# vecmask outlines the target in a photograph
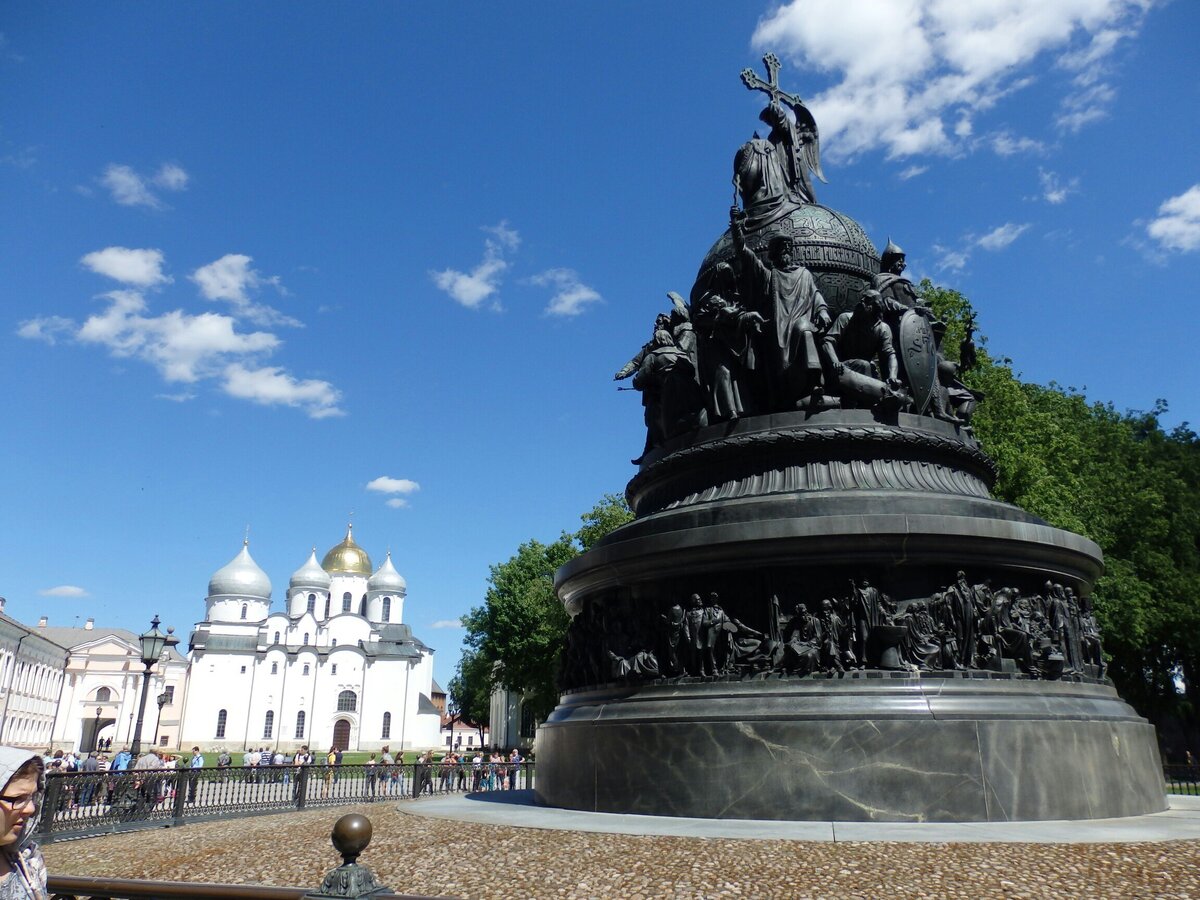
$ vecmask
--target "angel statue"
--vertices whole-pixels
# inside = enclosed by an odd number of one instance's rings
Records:
[[[746,229],[753,231],[780,219],[802,204],[816,202],[810,171],[825,183],[819,159],[819,136],[815,119],[799,97],[781,90],[778,86],[779,59],[773,54],[764,57],[770,81],[764,81],[750,69],[743,70],[741,78],[749,89],[765,91],[771,99],[759,118],[772,129],[765,140],[757,134],[739,149],[735,156],[733,182],[747,215]]]

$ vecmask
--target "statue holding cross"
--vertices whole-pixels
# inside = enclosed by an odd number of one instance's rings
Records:
[[[816,202],[810,171],[824,182],[819,156],[819,137],[815,119],[800,98],[781,89],[778,84],[779,60],[772,52],[763,57],[769,79],[765,81],[749,68],[742,71],[741,77],[747,88],[767,93],[769,102],[759,118],[772,128],[766,140],[757,134],[739,149],[735,157],[733,182],[747,215],[746,228],[753,231],[778,220],[803,204]]]

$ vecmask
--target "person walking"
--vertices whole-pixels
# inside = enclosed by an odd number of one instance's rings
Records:
[[[195,771],[205,767],[205,759],[197,745],[192,748],[192,756],[189,765],[189,770],[186,776],[188,781],[186,802],[193,805],[195,802],[197,783],[199,779],[199,772]]]

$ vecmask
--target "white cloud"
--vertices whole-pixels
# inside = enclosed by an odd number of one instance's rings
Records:
[[[180,309],[152,315],[143,290],[128,288],[99,295],[108,305],[79,324],[60,316],[39,317],[19,323],[17,336],[52,344],[61,336],[105,348],[113,357],[138,359],[154,366],[167,383],[188,385],[214,380],[227,395],[267,406],[282,405],[298,408],[317,419],[345,414],[338,406],[342,393],[328,381],[296,378],[280,366],[263,366],[261,360],[278,349],[282,341],[270,331],[239,331],[237,317],[214,312],[192,314]],[[170,279],[162,275],[162,251],[111,247],[84,257],[82,261],[92,271],[146,288]],[[215,298],[231,300],[240,313],[253,306],[245,292],[247,284],[268,281],[249,268],[249,257],[238,257],[246,263],[234,265],[224,280],[216,269],[196,282]],[[186,389],[155,396],[181,403],[194,398],[196,392]]]
[[[463,627],[461,619],[447,619],[443,620],[439,620],[431,623],[430,628],[435,629],[460,628]]]
[[[929,166],[919,165],[912,165],[900,172],[898,176],[900,180],[909,180],[922,174],[928,170]]]
[[[260,325],[283,325],[302,328],[302,323],[267,305],[253,302],[250,294],[264,285],[271,285],[284,294],[280,276],[267,277],[251,267],[252,258],[243,254],[227,254],[213,262],[197,269],[188,277],[198,286],[203,297],[211,301],[225,300],[232,304],[238,316]]]
[[[222,389],[231,396],[252,401],[261,405],[284,405],[303,409],[309,417],[316,419],[345,415],[337,405],[341,398],[341,392],[327,381],[311,379],[298,380],[279,367],[248,368],[240,363],[234,363],[225,368]]]
[[[1182,194],[1168,199],[1160,205],[1157,217],[1146,226],[1147,233],[1164,249],[1181,252],[1191,252],[1200,250],[1200,183],[1194,185]]]
[[[160,249],[133,249],[115,246],[111,246],[101,250],[86,254],[80,261],[82,265],[96,273],[139,288],[148,288],[173,281],[170,277],[163,274],[164,255]]]
[[[72,335],[76,328],[76,323],[68,318],[57,316],[49,316],[26,320],[20,323],[16,332],[18,336],[23,338],[42,341],[50,345],[56,345],[59,335]]]
[[[989,251],[997,251],[1005,248],[1011,244],[1022,234],[1031,227],[1031,223],[1017,224],[1007,222],[975,240],[976,246]]]
[[[504,253],[514,251],[519,247],[520,237],[517,231],[509,227],[505,220],[496,225],[482,228],[491,236],[485,239],[484,256],[480,263],[469,272],[450,269],[430,273],[435,285],[464,307],[475,310],[499,290],[503,275],[510,265],[504,258]],[[499,310],[499,303],[493,303],[493,309]]]
[[[1064,183],[1057,173],[1039,168],[1039,179],[1041,184],[1043,200],[1054,205],[1063,203],[1070,194],[1077,192],[1079,183],[1079,178],[1075,177]]]
[[[1135,35],[1151,2],[1144,0],[912,0],[793,0],[774,9],[759,22],[752,39],[755,47],[784,53],[803,67],[835,75],[836,83],[809,103],[822,130],[822,143],[832,157],[849,157],[879,147],[895,158],[918,153],[956,153],[968,138],[970,114],[995,106],[1004,97],[1030,83],[1033,64],[1054,53],[1063,69],[1076,73],[1060,121],[1061,127],[1076,128],[1104,113],[1105,92],[1093,92],[1087,101],[1078,98],[1098,86],[1111,90],[1099,80],[1119,38]]]
[[[393,497],[386,500],[386,506],[393,508],[405,508],[409,506],[408,500],[403,498]]]
[[[265,332],[239,333],[234,318],[216,313],[189,314],[177,309],[157,316],[148,316],[146,300],[137,291],[114,291],[104,296],[111,301],[107,310],[87,318],[77,335],[78,341],[106,346],[114,356],[139,358],[154,365],[168,382],[192,383],[215,374],[230,357],[252,356],[273,351],[281,343],[275,335]]]
[[[367,483],[366,490],[384,493],[409,494],[420,490],[420,484],[410,479],[385,476],[380,476]]]
[[[1001,131],[991,136],[991,146],[994,152],[998,155],[1006,157],[1017,154],[1034,153],[1044,153],[1046,148],[1043,142],[1024,136],[1015,136],[1007,131]]]
[[[936,255],[935,266],[939,271],[960,271],[965,268],[974,250],[979,249],[990,251],[998,251],[1007,247],[1031,227],[1030,223],[1017,224],[1013,223],[1005,223],[980,236],[969,234],[965,237],[963,245],[957,248],[934,243],[933,250]]]
[[[531,277],[531,282],[536,285],[550,288],[555,292],[544,311],[549,315],[574,316],[583,313],[588,304],[602,302],[602,296],[592,288],[582,283],[574,270],[563,268],[554,268]]]
[[[186,188],[190,179],[188,173],[178,165],[171,163],[164,163],[152,179],[157,186],[170,191],[179,191]]]
[[[108,190],[113,200],[119,204],[130,206],[143,206],[160,210],[164,205],[159,197],[153,192],[152,187],[170,191],[179,191],[185,189],[189,180],[187,172],[175,163],[164,163],[154,175],[148,176],[141,175],[129,166],[120,164],[110,164],[98,180]]]
[[[934,265],[940,270],[948,270],[959,271],[964,268],[969,257],[969,250],[956,250],[934,243],[933,250],[937,257]]]
[[[38,590],[39,596],[54,597],[77,598],[84,598],[89,596],[89,592],[81,587],[73,585],[60,585],[54,587]]]

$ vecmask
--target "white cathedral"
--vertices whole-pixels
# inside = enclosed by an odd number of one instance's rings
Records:
[[[252,560],[246,542],[237,557],[210,577],[205,616],[191,635],[187,698],[180,729],[179,746],[233,749],[264,746],[289,751],[301,747],[369,750],[439,746],[441,715],[433,703],[433,651],[416,638],[402,616],[407,584],[392,564],[390,553],[376,571],[348,527],[345,539],[317,562],[316,550],[290,578],[284,612],[270,612],[272,585],[266,573]]]

